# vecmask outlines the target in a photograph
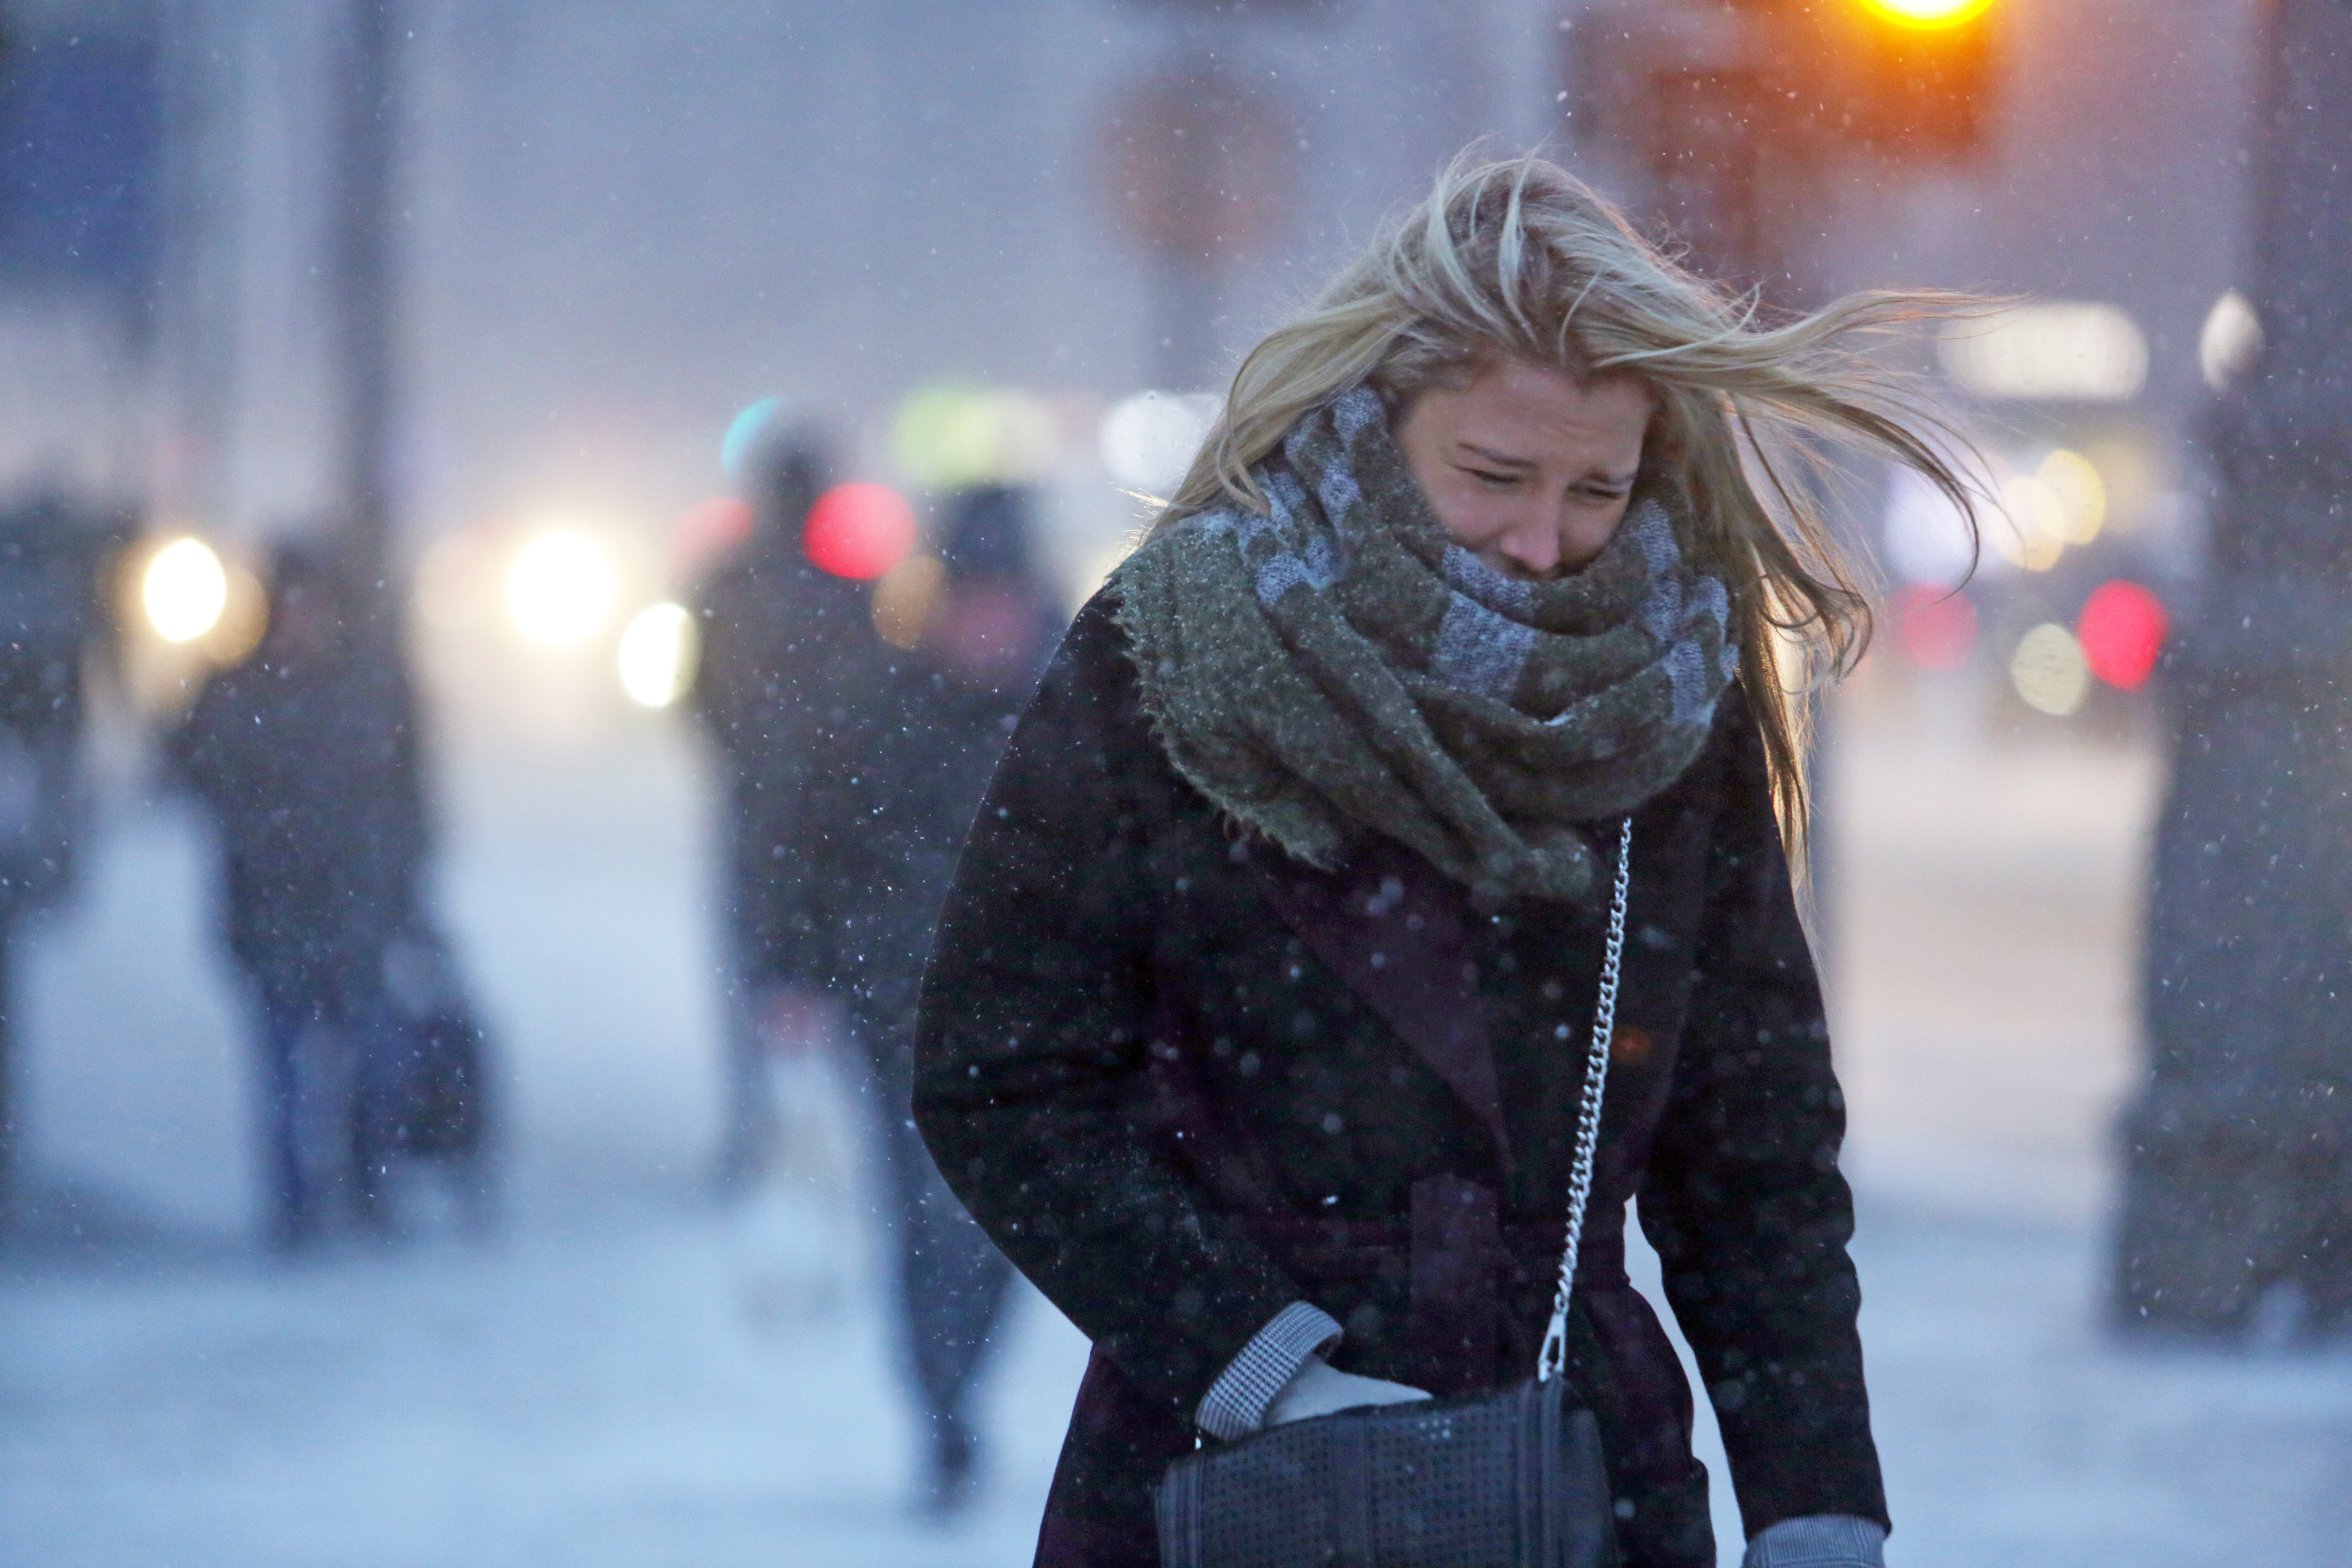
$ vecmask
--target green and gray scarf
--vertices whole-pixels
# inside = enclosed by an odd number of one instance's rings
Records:
[[[1254,474],[1270,502],[1270,516],[1235,507],[1188,518],[1137,550],[1112,578],[1147,711],[1175,767],[1221,809],[1307,863],[1330,869],[1363,833],[1391,836],[1480,893],[1585,900],[1594,889],[1594,855],[1574,825],[1625,813],[1675,781],[1700,752],[1738,659],[1725,584],[1690,566],[1688,542],[1658,499],[1641,494],[1603,552],[1580,572],[1552,582],[1522,581],[1499,574],[1447,537],[1412,478],[1375,391],[1360,385],[1305,416]]]

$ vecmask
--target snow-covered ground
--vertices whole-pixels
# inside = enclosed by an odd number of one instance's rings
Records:
[[[1041,1300],[1024,1297],[990,1394],[995,1455],[982,1506],[948,1530],[909,1515],[910,1448],[837,1093],[819,1068],[787,1069],[795,1152],[770,1189],[731,1211],[703,1196],[719,1083],[694,775],[680,738],[655,719],[593,752],[458,758],[445,892],[506,1053],[510,1149],[503,1234],[478,1242],[433,1226],[410,1244],[280,1267],[255,1250],[244,1064],[233,1000],[205,931],[203,844],[175,807],[126,805],[111,814],[77,907],[37,938],[26,960],[26,1232],[0,1260],[0,1563],[11,1568],[502,1568],[1024,1563],[1085,1345]],[[2143,748],[2032,744],[1987,753],[1885,721],[1851,724],[1842,738],[1832,927],[1862,1213],[1865,1329],[1902,1568],[2110,1563],[2173,1568],[2251,1561],[2289,1568],[2352,1563],[2352,1355],[2129,1352],[2097,1333],[2105,1125],[2127,1069],[2134,867],[2153,781]]]

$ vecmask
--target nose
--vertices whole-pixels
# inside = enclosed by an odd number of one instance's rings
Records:
[[[1531,576],[1545,576],[1554,572],[1560,563],[1562,552],[1559,528],[1556,520],[1538,515],[1518,520],[1496,538],[1495,546],[1517,568]]]

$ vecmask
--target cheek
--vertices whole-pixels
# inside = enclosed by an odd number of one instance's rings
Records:
[[[1563,563],[1572,567],[1583,565],[1598,555],[1612,538],[1629,509],[1629,500],[1622,500],[1606,508],[1572,508],[1563,516],[1561,531]]]
[[[1431,507],[1444,531],[1454,542],[1475,548],[1486,542],[1509,524],[1505,510],[1498,502],[1505,499],[1474,486],[1442,485],[1433,489],[1424,487]]]

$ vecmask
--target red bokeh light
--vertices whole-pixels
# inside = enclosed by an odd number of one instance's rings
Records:
[[[713,496],[695,504],[675,521],[671,531],[672,563],[681,576],[695,575],[711,560],[748,540],[754,527],[753,510],[745,501],[730,496]]]
[[[875,483],[848,483],[829,489],[813,505],[804,524],[803,542],[807,557],[816,566],[833,575],[864,582],[879,578],[912,553],[919,533],[910,503],[889,487]]]
[[[1974,648],[1979,629],[1974,605],[1964,593],[1915,584],[1899,591],[1893,604],[1897,636],[1904,651],[1914,663],[1935,671],[1956,669],[1966,664]]]
[[[2100,680],[2124,690],[2138,690],[2147,680],[2162,650],[2168,629],[2168,614],[2156,593],[2139,584],[2119,579],[2105,583],[2090,595],[2079,618],[2077,635],[2090,669]]]

